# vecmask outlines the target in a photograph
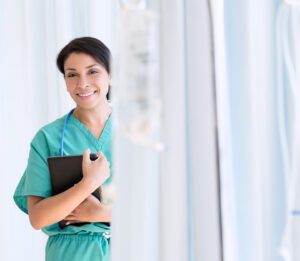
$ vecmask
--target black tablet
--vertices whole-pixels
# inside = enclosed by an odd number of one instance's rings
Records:
[[[60,193],[68,189],[77,183],[81,180],[83,176],[82,171],[82,165],[83,155],[71,155],[69,156],[60,156],[48,157],[48,163],[50,174],[52,186],[52,194],[55,195]],[[92,194],[101,201],[101,188],[99,188],[92,193]],[[95,154],[90,154],[91,160],[97,160],[97,155]],[[61,228],[65,227],[65,221],[61,221],[60,224]],[[82,225],[87,223],[77,223],[71,225]]]

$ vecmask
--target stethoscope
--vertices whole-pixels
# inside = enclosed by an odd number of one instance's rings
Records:
[[[64,137],[67,125],[69,120],[75,109],[75,108],[71,110],[68,114],[64,122],[64,123],[61,134],[61,138],[60,155],[63,156],[64,154]]]

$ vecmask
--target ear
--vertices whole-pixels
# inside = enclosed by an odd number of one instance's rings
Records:
[[[65,85],[67,92],[70,92],[68,87],[65,74],[63,74],[63,77]]]

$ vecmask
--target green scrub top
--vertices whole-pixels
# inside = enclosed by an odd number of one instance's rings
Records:
[[[47,160],[48,156],[60,156],[60,150],[61,134],[65,120],[67,115],[64,116],[45,126],[38,131],[31,143],[27,167],[18,185],[14,194],[14,201],[23,212],[28,213],[27,198],[31,195],[46,198],[52,195],[51,183]],[[111,150],[111,117],[109,117],[99,139],[98,139],[72,114],[66,127],[64,139],[64,155],[75,155],[82,154],[85,149],[89,148],[93,154],[99,151],[103,152],[112,167]],[[62,229],[60,228],[58,222],[42,229],[48,236],[63,235],[70,235],[74,234],[81,235],[91,235],[101,233],[105,233],[111,229],[104,223],[91,223],[80,226],[68,226]],[[110,182],[111,178],[105,182],[104,186]]]

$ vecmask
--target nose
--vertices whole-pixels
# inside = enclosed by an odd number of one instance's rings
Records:
[[[89,85],[89,81],[88,77],[87,77],[83,75],[79,76],[78,79],[77,84],[76,84],[78,88],[84,89],[85,88]]]

